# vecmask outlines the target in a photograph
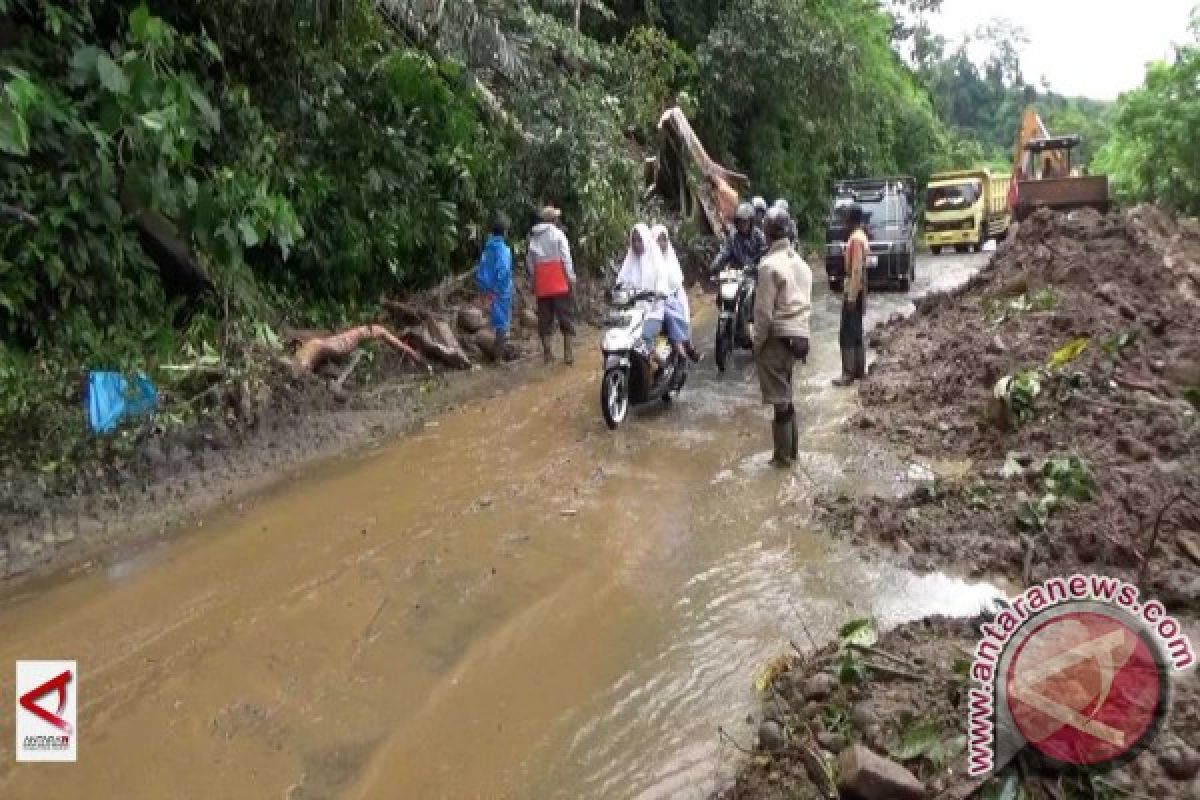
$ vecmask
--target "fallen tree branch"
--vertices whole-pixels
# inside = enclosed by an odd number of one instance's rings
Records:
[[[381,325],[368,325],[349,329],[327,337],[314,337],[304,342],[294,356],[293,362],[298,371],[313,372],[329,359],[348,356],[355,352],[359,346],[368,341],[380,340],[416,364],[427,365],[426,359],[387,328]]]

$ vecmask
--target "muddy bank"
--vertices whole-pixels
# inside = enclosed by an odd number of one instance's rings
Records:
[[[863,408],[851,425],[915,457],[965,464],[961,477],[925,486],[904,499],[840,498],[825,504],[829,528],[859,544],[880,544],[922,570],[942,566],[1031,583],[1079,569],[1094,569],[1141,582],[1173,608],[1200,611],[1200,434],[1195,405],[1200,368],[1200,225],[1175,221],[1153,208],[1142,207],[1118,216],[1036,214],[964,292],[927,298],[912,318],[891,323],[874,334],[880,356],[861,392]],[[1011,385],[1003,400],[996,397],[1000,380]]]
[[[1200,797],[1200,758],[1196,733],[1200,728],[1200,682],[1193,679],[1176,683],[1171,725],[1147,750],[1118,769],[1098,777],[1039,775],[1031,767],[1025,774],[1023,796],[1014,785],[1006,795],[1000,780],[988,786],[966,775],[968,661],[978,641],[978,626],[984,619],[958,620],[934,618],[894,629],[863,649],[840,641],[816,651],[786,658],[765,686],[763,711],[750,721],[757,731],[757,746],[731,787],[716,796],[721,800],[756,798],[807,798],[838,797],[835,787],[852,748],[860,745],[891,762],[890,771],[924,791],[912,796],[963,800],[968,797],[1086,798],[1120,796],[1171,798]],[[890,800],[902,796],[898,787],[892,794],[875,794],[867,800]]]

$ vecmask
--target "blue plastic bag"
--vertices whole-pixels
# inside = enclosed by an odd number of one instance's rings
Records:
[[[104,434],[111,433],[125,417],[142,415],[156,409],[158,402],[158,394],[155,385],[143,372],[136,373],[132,386],[121,373],[104,371],[89,372],[85,403],[89,424],[93,432]]]

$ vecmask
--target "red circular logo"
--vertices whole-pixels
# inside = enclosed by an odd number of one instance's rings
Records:
[[[1118,619],[1100,612],[1080,611],[1059,615],[1033,629],[1020,645],[1009,664],[1006,682],[1008,706],[1018,729],[1027,742],[1050,759],[1067,764],[1092,767],[1125,756],[1155,730],[1166,689],[1155,655],[1140,633]]]

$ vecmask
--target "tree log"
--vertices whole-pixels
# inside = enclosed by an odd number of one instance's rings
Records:
[[[295,354],[294,363],[299,370],[314,372],[322,365],[331,359],[352,355],[365,341],[381,340],[410,360],[418,364],[425,364],[426,360],[423,356],[385,327],[380,325],[369,325],[348,329],[332,336],[311,338],[304,342]]]
[[[748,177],[721,166],[709,156],[681,109],[674,107],[663,113],[658,125],[660,135],[659,154],[654,163],[655,171],[654,186],[670,207],[681,212],[686,217],[694,217],[698,206],[711,233],[722,237],[731,222],[741,193],[748,191],[750,184]]]

